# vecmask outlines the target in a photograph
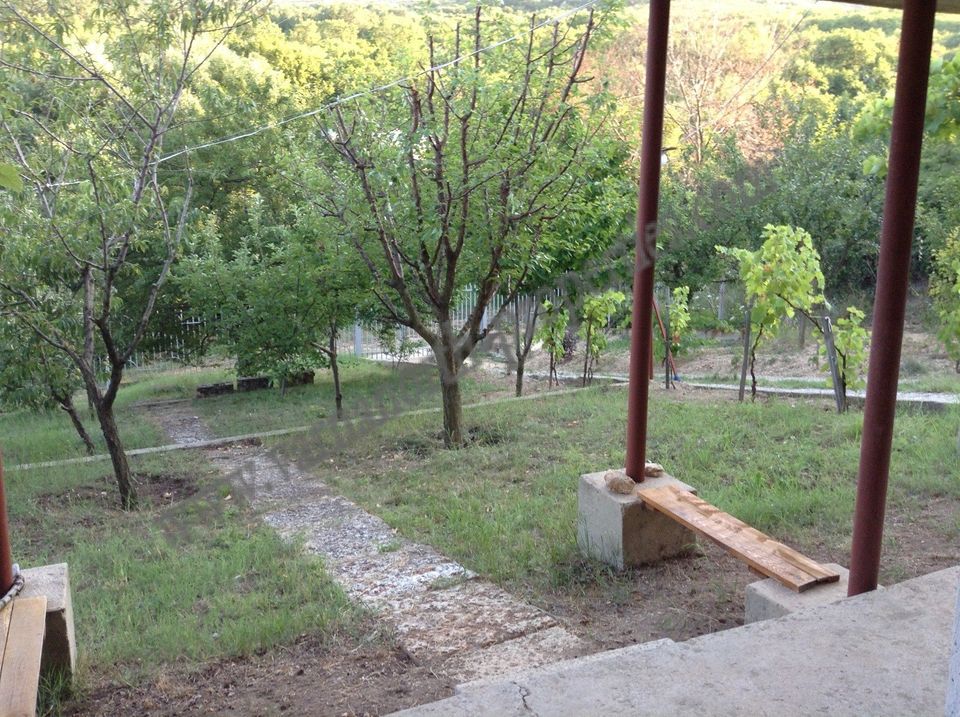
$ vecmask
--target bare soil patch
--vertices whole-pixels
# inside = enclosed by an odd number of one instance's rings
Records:
[[[136,473],[132,477],[141,506],[145,508],[152,508],[171,505],[195,495],[199,490],[197,477],[191,474]],[[100,510],[121,512],[115,480],[112,475],[106,475],[99,478],[95,483],[71,488],[60,492],[41,494],[37,500],[38,506],[46,511],[62,510],[72,506],[94,506]]]
[[[151,681],[136,687],[114,684],[102,684],[71,704],[65,716],[92,715],[124,717],[136,714],[165,716],[182,715],[223,715],[236,717],[258,715],[333,715],[340,716],[379,715],[444,698],[452,694],[452,685],[426,668],[415,664],[410,657],[396,647],[377,643],[328,645],[315,636],[303,636],[295,643],[260,655],[216,661],[194,670],[172,668]]]
[[[540,597],[547,602],[541,605],[579,636],[595,643],[598,650],[607,650],[663,638],[679,641],[743,625],[745,587],[761,578],[718,547],[702,539],[696,554],[616,574],[597,575],[596,566],[586,562],[569,566],[574,587]],[[960,564],[960,506],[954,498],[941,497],[923,501],[912,499],[912,507],[888,506],[880,579],[881,584],[890,585]],[[828,543],[811,534],[785,541],[816,560],[849,566],[849,540]]]
[[[710,543],[702,543],[695,554],[599,578],[589,562],[571,566],[577,588],[547,595],[545,608],[581,637],[594,642],[598,650],[607,650],[664,638],[681,641],[704,634],[743,625],[745,585],[759,579],[741,563]]]

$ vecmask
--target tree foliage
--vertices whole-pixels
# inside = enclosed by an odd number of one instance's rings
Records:
[[[550,223],[568,212],[588,211],[592,180],[588,167],[610,159],[594,140],[608,106],[605,95],[581,93],[583,62],[596,24],[593,13],[538,31],[532,28],[526,43],[506,45],[491,53],[476,52],[439,68],[440,57],[461,57],[467,48],[481,48],[498,23],[484,20],[479,6],[467,30],[458,26],[452,35],[431,36],[428,45],[429,68],[401,89],[361,101],[355,110],[336,108],[316,129],[325,151],[317,157],[316,172],[308,178],[327,217],[337,222],[374,279],[374,293],[391,319],[414,330],[434,351],[440,375],[446,443],[457,446],[464,441],[459,376],[462,364],[500,316],[483,317],[495,293],[505,292],[502,313],[507,311],[547,246],[543,241]],[[454,326],[451,308],[467,285],[477,286],[476,304],[466,322]]]
[[[549,364],[548,385],[552,382],[559,385],[556,368],[558,362],[564,358],[565,352],[565,347],[564,343],[569,322],[569,315],[566,309],[546,299],[543,303],[542,319],[535,338],[543,343],[543,347],[549,358]]]
[[[750,307],[752,342],[750,346],[750,370],[752,381],[752,396],[756,395],[756,351],[763,342],[774,336],[782,321],[799,314],[822,334],[825,328],[816,315],[817,307],[829,308],[824,295],[824,277],[820,267],[820,257],[813,245],[813,239],[806,230],[784,225],[768,225],[763,232],[763,243],[757,251],[717,246],[719,254],[733,258],[737,263],[740,277],[745,286]],[[862,326],[863,312],[850,306],[846,316],[836,322],[837,329],[834,333],[835,347],[841,367],[841,390],[845,403],[846,387],[858,383],[866,353],[867,332]]]
[[[22,8],[6,2],[0,8],[4,28],[17,28],[14,41],[5,46],[0,94],[20,100],[0,121],[0,153],[16,163],[27,188],[15,225],[0,250],[0,305],[21,326],[72,361],[80,375],[110,453],[123,508],[135,507],[137,497],[113,409],[127,363],[145,336],[160,292],[169,276],[191,218],[192,183],[188,175],[169,182],[161,178],[159,166],[165,142],[195,74],[238,24],[255,11],[257,0],[217,2],[166,0],[142,6],[116,0],[97,4],[88,17],[63,17],[40,3]],[[104,385],[98,372],[100,356],[105,356],[110,375]]]
[[[943,248],[935,254],[935,268],[930,284],[930,293],[939,321],[938,337],[943,343],[949,356],[955,363],[956,370],[960,373],[960,230],[954,230],[947,240]]]
[[[615,290],[611,290],[600,294],[587,296],[584,300],[580,315],[581,322],[578,331],[580,336],[584,341],[584,363],[582,377],[582,385],[586,386],[591,382],[596,364],[607,345],[607,336],[604,330],[611,318],[623,305],[626,301],[625,293]]]

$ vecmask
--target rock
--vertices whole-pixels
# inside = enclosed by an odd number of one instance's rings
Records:
[[[664,475],[665,473],[663,466],[657,463],[646,462],[644,472],[645,477],[658,477]]]
[[[604,476],[604,480],[605,484],[610,491],[614,493],[627,495],[632,494],[636,486],[634,480],[621,471],[609,471]]]

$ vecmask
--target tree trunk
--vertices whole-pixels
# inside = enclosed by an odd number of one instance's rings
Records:
[[[523,327],[521,325],[520,298],[515,299],[514,306],[515,321],[514,326],[514,348],[517,361],[516,372],[516,384],[515,395],[518,397],[522,396],[525,361],[532,347],[536,324],[539,312],[539,302],[536,296],[531,299],[524,300],[525,306]],[[533,305],[532,310],[530,305],[531,301]]]
[[[522,397],[523,381],[525,365],[525,358],[527,357],[520,355],[518,358],[516,370],[516,376],[515,393],[516,397]]]
[[[582,387],[586,387],[588,380],[588,370],[590,358],[590,352],[592,332],[592,325],[588,322],[585,340],[585,354],[582,381]]]
[[[523,385],[524,357],[523,344],[520,317],[520,296],[514,300],[514,352],[517,360],[516,371],[515,395],[519,398],[522,394]]]
[[[342,397],[339,373],[337,345],[336,341],[337,329],[335,325],[331,327],[331,333],[329,341],[329,357],[334,385],[335,396],[336,416],[339,421],[343,418]]]
[[[445,347],[441,355],[437,356],[441,385],[443,410],[444,432],[444,442],[447,447],[460,447],[464,442],[461,393],[459,382],[459,366],[451,350]]]
[[[457,447],[463,445],[464,439],[462,424],[462,403],[459,383],[457,379],[450,383],[441,378],[441,383],[444,418],[444,442],[447,447]]]
[[[67,413],[77,433],[84,445],[88,455],[93,455],[95,452],[95,446],[90,436],[86,430],[73,403],[72,397],[68,394],[66,395],[57,395],[55,398],[63,411]]]
[[[127,458],[114,417],[112,404],[108,404],[101,401],[96,407],[99,421],[101,428],[113,466],[120,496],[121,507],[125,510],[131,510],[137,507],[137,495],[131,479],[131,474]]]

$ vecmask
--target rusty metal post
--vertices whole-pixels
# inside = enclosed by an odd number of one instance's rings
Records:
[[[11,547],[9,535],[3,476],[3,468],[2,453],[0,453],[0,597],[6,594],[13,585],[14,580]]]
[[[644,478],[649,380],[652,364],[652,315],[658,208],[660,180],[670,0],[651,0],[647,38],[645,89],[638,210],[636,233],[636,253],[633,291],[630,373],[628,400],[626,474],[638,482]]]
[[[896,399],[915,213],[929,69],[936,7],[936,0],[914,0],[904,3],[881,241],[859,468],[848,594],[852,596],[876,589],[878,578]]]

